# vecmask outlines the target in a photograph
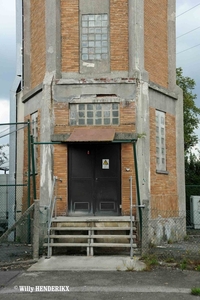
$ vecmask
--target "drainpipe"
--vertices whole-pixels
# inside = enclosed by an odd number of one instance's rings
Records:
[[[140,232],[140,241],[142,238],[142,208],[140,198],[140,191],[139,182],[138,169],[137,160],[136,145],[136,141],[133,141],[133,147],[134,163],[135,168],[136,184],[137,201],[136,207],[138,207],[139,212],[139,216]]]

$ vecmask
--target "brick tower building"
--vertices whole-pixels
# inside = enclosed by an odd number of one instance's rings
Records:
[[[175,38],[175,0],[45,0],[17,0],[18,10],[22,10],[22,59],[21,84],[16,95],[17,121],[31,120],[33,137],[43,144],[37,146],[37,197],[43,206],[49,203],[53,175],[61,178],[57,193],[63,199],[57,202],[57,212],[59,216],[93,215],[98,216],[121,216],[130,214],[130,186],[129,177],[133,176],[133,200],[136,205],[136,177],[138,177],[140,199],[149,201],[150,210],[174,211],[178,212],[185,209],[184,182],[183,121],[182,94],[176,83]],[[151,218],[155,220],[159,216],[151,214]],[[23,151],[21,158],[27,154]]]

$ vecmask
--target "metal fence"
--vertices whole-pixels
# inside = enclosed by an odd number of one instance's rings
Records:
[[[17,218],[13,224],[9,223],[10,217],[8,213],[8,218],[4,222],[4,226],[1,231],[0,236],[0,265],[7,263],[19,262],[32,259],[33,257],[33,246],[32,248],[33,243],[32,239],[33,235],[33,216],[32,207],[30,207],[27,214],[27,210],[24,214],[17,215]],[[12,216],[12,221],[14,220],[14,216]]]
[[[154,209],[150,211],[147,206],[143,211],[142,238],[142,254],[152,254],[164,259],[178,259],[189,258],[200,259],[200,206],[198,210],[194,210],[191,215],[191,211],[162,211]],[[190,222],[190,227],[186,227],[187,220],[191,221]]]
[[[31,212],[27,215],[23,216],[24,213],[30,206],[33,200],[31,182],[31,162],[30,139],[30,122],[20,123],[16,123],[0,124],[0,145],[9,144],[9,152],[7,156],[7,163],[9,167],[7,170],[7,174],[0,174],[0,263],[8,263],[32,258],[32,229],[33,217]],[[12,229],[8,236],[2,238],[6,231]],[[23,153],[27,153],[24,158]],[[14,224],[18,224],[14,227],[13,229]]]

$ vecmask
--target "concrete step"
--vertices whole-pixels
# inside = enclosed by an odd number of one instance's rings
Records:
[[[130,248],[131,247],[130,243],[91,243],[90,246],[93,247],[117,247],[115,248],[122,247],[126,247]],[[133,247],[135,248],[138,246],[135,244],[133,244]]]
[[[73,218],[66,220],[62,218],[59,220],[54,220],[50,229],[50,241],[49,246],[46,242],[44,245],[45,247],[49,247],[48,251],[51,257],[52,250],[57,248],[59,252],[66,251],[64,248],[85,247],[87,251],[87,255],[94,255],[94,250],[96,247],[96,252],[100,251],[104,248],[108,249],[104,251],[113,251],[115,247],[117,251],[126,251],[122,248],[131,249],[131,235],[130,233],[132,229],[132,233],[134,251],[137,251],[137,246],[136,235],[137,229],[136,222],[133,222],[133,225],[131,229],[130,223],[130,219],[126,217],[114,218],[109,218],[106,217],[102,218],[88,218],[85,219],[81,218],[77,218],[77,221]],[[108,248],[113,248],[113,250],[109,250]],[[117,250],[119,247],[122,250]]]
[[[53,237],[53,239],[66,238],[66,239],[69,238],[91,238],[95,239],[104,238],[124,238],[129,239],[132,237],[129,235],[112,235],[108,234],[102,235],[73,235],[75,234],[71,235],[55,235],[51,234],[50,236],[51,240]],[[136,235],[132,235],[133,239],[137,238],[136,237]],[[46,237],[47,239],[47,236]]]
[[[89,247],[89,244],[87,243],[50,243],[49,246],[52,247]],[[44,247],[45,245],[47,248],[48,244],[49,243],[44,243]]]
[[[131,228],[129,227],[52,227],[49,229],[56,231],[86,231],[91,230],[98,231],[105,230],[105,231],[109,230],[112,231],[110,230],[117,231],[123,231],[125,230],[130,231]],[[136,231],[136,227],[133,227],[133,231]]]
[[[52,247],[114,247],[118,248],[122,247],[129,248],[132,246],[128,243],[127,244],[125,243],[89,243],[91,244],[87,243],[50,243],[49,246]],[[133,244],[133,247],[135,248],[138,246],[135,244]],[[44,246],[48,246],[47,242],[46,244],[45,242]]]

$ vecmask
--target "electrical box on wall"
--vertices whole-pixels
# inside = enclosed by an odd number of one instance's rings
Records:
[[[195,230],[196,229],[200,229],[200,196],[191,196],[190,199],[190,220]]]

